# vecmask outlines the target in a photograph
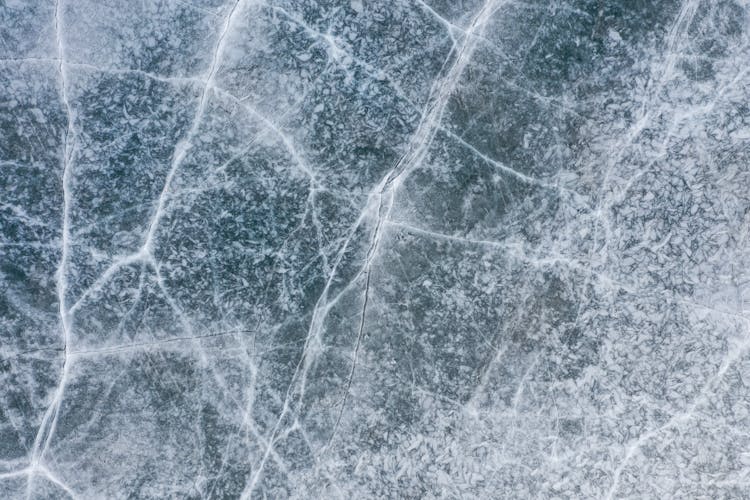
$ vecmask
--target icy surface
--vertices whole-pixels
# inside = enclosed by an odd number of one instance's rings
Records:
[[[551,499],[750,498],[750,184],[750,6],[746,0],[465,0],[7,0],[0,2],[0,490],[2,499],[467,498]]]

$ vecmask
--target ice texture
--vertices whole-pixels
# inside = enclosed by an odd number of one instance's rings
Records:
[[[750,2],[740,0],[0,0],[0,499],[678,499],[750,499]]]

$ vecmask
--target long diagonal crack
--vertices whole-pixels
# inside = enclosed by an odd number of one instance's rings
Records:
[[[370,291],[370,283],[373,261],[378,251],[382,237],[384,224],[388,222],[393,205],[396,190],[404,179],[416,168],[420,165],[430,145],[435,134],[440,128],[443,113],[447,102],[471,57],[477,45],[477,40],[473,35],[476,30],[481,30],[497,7],[497,0],[487,0],[471,24],[465,35],[465,42],[458,54],[457,59],[446,76],[446,81],[440,86],[436,101],[420,123],[415,134],[417,143],[412,142],[406,153],[386,177],[379,195],[379,204],[372,242],[367,254],[363,268],[366,279],[359,329],[352,359],[352,366],[347,380],[338,415],[330,436],[327,448],[332,444],[343,414],[353,379],[364,330]],[[387,205],[382,205],[385,197],[389,198]],[[523,175],[509,169],[517,176]]]
[[[395,192],[404,178],[417,168],[424,157],[438,128],[447,102],[471,57],[478,42],[477,37],[473,36],[474,32],[482,29],[497,7],[498,0],[487,0],[471,23],[464,36],[464,42],[459,50],[452,50],[449,58],[456,54],[455,60],[443,77],[437,79],[433,84],[428,101],[422,113],[418,126],[407,147],[406,152],[388,172],[370,194],[368,201],[359,216],[351,227],[338,255],[328,280],[313,310],[308,333],[302,353],[287,390],[283,407],[267,441],[268,446],[250,482],[240,497],[244,499],[250,498],[258,485],[263,473],[264,467],[284,420],[291,408],[291,401],[298,381],[305,379],[307,372],[314,361],[311,357],[313,347],[320,342],[319,338],[327,311],[327,296],[339,263],[356,232],[374,210],[376,219],[368,257],[363,266],[350,282],[357,280],[360,276],[365,275],[367,284],[371,276],[372,262],[378,251],[382,235],[382,226],[389,217]],[[358,354],[365,325],[361,324],[355,349]],[[366,286],[361,322],[366,314],[366,305],[369,299],[369,291]],[[388,205],[383,205],[384,197],[389,199]],[[349,379],[353,378],[354,374],[352,369]]]
[[[191,146],[191,142],[198,130],[204,116],[209,97],[209,92],[218,71],[221,58],[226,45],[226,38],[230,30],[235,15],[242,0],[236,0],[226,18],[220,34],[210,63],[206,80],[201,93],[199,103],[190,128],[186,135],[177,145],[173,154],[172,163],[168,173],[153,216],[151,220],[142,246],[143,250],[151,254],[152,250],[154,237],[165,210],[165,204],[174,178],[187,153]]]

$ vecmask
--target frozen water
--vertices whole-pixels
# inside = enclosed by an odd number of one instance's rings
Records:
[[[750,182],[750,4],[745,0],[622,1],[406,0],[151,0],[124,2],[85,0],[8,0],[0,4],[0,497],[9,499],[502,498],[750,498]]]

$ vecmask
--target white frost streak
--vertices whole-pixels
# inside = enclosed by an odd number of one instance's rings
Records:
[[[27,472],[27,498],[30,498],[33,490],[33,479],[35,474],[42,474],[62,488],[74,498],[76,497],[69,488],[51,474],[45,467],[40,464],[53,436],[70,368],[70,317],[66,308],[66,292],[67,288],[66,271],[69,258],[70,240],[70,213],[71,197],[70,188],[72,151],[73,120],[72,111],[68,97],[61,23],[62,19],[62,0],[58,0],[55,6],[55,14],[54,23],[59,63],[58,68],[60,76],[61,98],[66,112],[67,124],[63,139],[62,178],[62,188],[63,198],[60,260],[56,274],[56,287],[63,341],[63,363],[61,377],[52,400],[45,413],[36,435],[30,455],[31,464]]]

